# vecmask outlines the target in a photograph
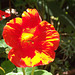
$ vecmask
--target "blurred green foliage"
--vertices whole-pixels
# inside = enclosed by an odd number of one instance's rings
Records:
[[[45,66],[40,66],[37,68],[44,69],[40,72],[44,72],[46,73],[46,70],[50,72],[54,75],[56,75],[56,73],[60,73],[58,74],[62,75],[63,72],[66,71],[70,70],[75,68],[75,61],[74,63],[75,57],[74,58],[75,52],[75,0],[6,0],[6,4],[10,3],[8,2],[11,1],[11,5],[5,6],[7,5],[3,5],[3,1],[5,0],[0,0],[0,10],[4,10],[9,8],[13,8],[16,9],[17,13],[18,11],[18,16],[21,16],[22,12],[28,8],[36,8],[38,11],[43,20],[46,20],[52,24],[53,24],[57,31],[59,32],[60,36],[60,44],[58,50],[56,50],[56,57],[54,62],[49,64]],[[10,66],[9,67],[12,69],[7,68],[9,69],[8,71],[6,70],[5,69],[6,66],[4,67],[5,63],[4,65],[3,63],[7,62],[7,65],[9,65],[8,61],[7,56],[8,53],[11,48],[5,44],[4,39],[3,41],[2,34],[3,28],[6,23],[9,20],[7,19],[0,21],[0,65],[5,71],[7,73],[12,71],[14,72],[13,68],[15,69],[17,69],[13,66],[14,67]],[[4,73],[3,72],[0,68],[0,73]],[[41,75],[45,75],[46,74],[41,74]],[[14,17],[14,16],[12,16],[13,19]],[[15,15],[16,18],[17,15]],[[11,16],[10,18],[11,20]],[[10,74],[12,75],[12,73]],[[34,74],[36,75],[36,73]],[[8,73],[7,75],[9,75]]]

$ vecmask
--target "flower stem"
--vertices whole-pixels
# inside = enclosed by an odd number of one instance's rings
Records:
[[[25,71],[23,67],[22,69],[23,73],[23,75],[25,75]]]
[[[31,75],[34,75],[35,66],[34,68],[33,66],[32,70]]]

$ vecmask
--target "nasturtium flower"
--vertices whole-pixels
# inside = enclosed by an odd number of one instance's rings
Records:
[[[55,50],[58,48],[59,44],[59,33],[55,30],[54,26],[49,23],[46,21],[42,21],[42,20],[37,10],[35,9],[27,9],[27,11],[24,11],[22,15],[22,18],[18,17],[13,19],[6,23],[6,24],[3,30],[3,37],[5,41],[8,45],[12,47],[13,48],[9,51],[8,56],[8,58],[12,63],[18,67],[31,67],[41,65],[45,65],[49,63],[54,61],[55,57]]]
[[[1,16],[5,16],[5,18],[10,16],[11,15],[1,10],[0,11],[0,21],[4,18]]]

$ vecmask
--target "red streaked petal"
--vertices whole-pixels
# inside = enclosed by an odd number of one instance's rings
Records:
[[[46,37],[46,42],[49,42],[53,44],[53,46],[51,48],[55,50],[58,48],[59,45],[60,38],[59,38],[59,33],[55,30],[54,31],[51,31],[50,35],[51,34],[51,36],[48,34]],[[50,36],[50,37],[49,36]],[[50,45],[51,45],[51,44]]]
[[[28,57],[22,58],[21,58],[25,63],[26,65],[31,67],[41,65],[45,65],[53,61],[54,61],[55,56],[53,59],[50,55],[48,55],[42,52],[41,53],[36,50],[35,51],[35,56],[33,58],[26,56]],[[55,55],[55,54],[56,53],[52,54]]]
[[[8,22],[7,23],[7,24],[12,23],[10,24],[10,26],[14,26],[15,27],[17,25],[11,25],[12,24],[19,24],[21,27],[22,23],[22,19],[20,17],[16,17],[18,18],[15,18],[11,20]]]
[[[22,54],[21,50],[13,49],[11,49],[8,55],[8,59],[15,65],[18,67],[27,67],[23,61],[21,60]]]
[[[5,17],[9,17],[10,15],[11,14],[5,13]]]
[[[3,37],[5,41],[8,45],[12,47],[16,47],[19,46],[19,38],[21,34],[22,29],[21,25],[22,19],[20,18],[17,18],[13,19],[8,22],[7,23],[4,28],[3,31]]]
[[[58,48],[59,42],[60,38],[59,40],[59,35],[57,31],[55,30],[54,26],[45,21],[44,22],[43,20],[37,28],[34,34],[34,46],[37,50],[41,51],[42,50],[49,49],[56,50]],[[36,38],[35,39],[35,37],[36,37]]]
[[[26,65],[28,64],[21,59],[24,58],[28,58],[27,57],[32,59],[35,55],[35,50],[32,48],[28,48],[30,47],[26,48],[18,48],[20,49],[16,48],[11,49],[8,55],[8,59],[14,64],[18,67],[32,67],[32,65]],[[29,59],[27,59],[27,60],[28,60]],[[30,62],[29,61],[29,63],[30,63]]]
[[[27,12],[24,11],[22,15],[23,25],[25,28],[28,27],[30,27],[31,28],[36,26],[39,25],[40,22],[42,21],[40,16],[37,10],[35,9],[27,9]]]
[[[4,11],[0,10],[0,15],[4,16],[3,15],[6,13]]]
[[[54,57],[50,56],[49,54],[46,54],[44,52],[41,52],[41,53],[36,50],[33,50],[33,53],[31,53],[30,52],[26,54],[23,51],[22,49],[20,50],[15,49],[14,48],[10,50],[10,52],[9,51],[8,58],[13,64],[16,65],[17,67],[33,67],[33,66],[44,65],[48,64],[50,62],[54,61],[54,58],[55,58],[55,52],[51,54],[54,56]],[[33,57],[29,56],[32,55]],[[22,52],[21,51],[22,50]],[[33,53],[35,53],[33,54]]]

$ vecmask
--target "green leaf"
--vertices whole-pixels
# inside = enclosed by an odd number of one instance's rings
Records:
[[[9,47],[5,42],[4,39],[1,39],[0,42],[0,48],[4,48]]]
[[[5,75],[3,71],[0,69],[0,75]]]
[[[11,48],[11,47],[6,44],[3,38],[2,40],[1,38],[0,43],[0,53],[6,52],[6,54],[8,54]]]
[[[12,72],[5,74],[8,75],[23,75],[23,73],[21,72],[16,73]]]
[[[4,61],[1,65],[1,67],[5,70],[5,74],[6,73],[13,71],[13,70],[15,67],[16,66],[9,61]]]
[[[51,75],[53,74],[45,70],[36,70],[34,73],[34,75]]]
[[[34,75],[52,75],[52,73],[48,72],[45,70],[37,70],[37,67],[35,67]],[[18,73],[11,72],[5,75],[23,75],[22,68],[18,68],[17,67]],[[26,75],[31,75],[32,67],[26,67],[25,70]]]

